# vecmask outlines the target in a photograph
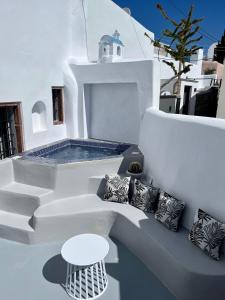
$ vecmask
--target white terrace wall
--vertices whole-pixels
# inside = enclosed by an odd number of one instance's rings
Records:
[[[208,212],[218,219],[225,222],[225,181],[224,177],[225,171],[225,161],[224,157],[225,149],[225,121],[217,119],[196,117],[173,115],[158,111],[152,108],[146,111],[141,129],[140,147],[144,154],[145,158],[145,166],[148,176],[153,178],[153,182],[165,191],[186,202],[186,210],[184,218],[184,225],[190,229],[194,216],[195,212],[199,207]]]

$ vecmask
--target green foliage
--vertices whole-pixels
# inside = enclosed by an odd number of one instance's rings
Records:
[[[154,46],[164,50],[171,56],[174,60],[179,62],[179,67],[177,68],[173,61],[163,60],[163,62],[169,66],[173,71],[175,76],[171,79],[177,78],[180,82],[181,75],[189,72],[192,65],[186,63],[187,58],[191,57],[194,54],[201,48],[196,43],[202,39],[202,36],[196,36],[200,29],[199,23],[203,20],[201,19],[193,19],[193,12],[194,8],[195,7],[191,6],[186,18],[183,18],[179,21],[174,20],[168,15],[164,9],[161,4],[157,4],[157,8],[165,19],[167,20],[171,27],[171,29],[165,29],[162,34],[166,39],[170,41],[169,45],[162,44],[160,40],[151,40]],[[178,88],[178,93],[180,93],[180,88]],[[148,34],[144,34],[148,37]]]
[[[201,47],[197,46],[195,43],[199,42],[202,38],[202,36],[195,37],[199,30],[200,30],[200,26],[198,25],[203,19],[193,19],[193,11],[194,7],[191,6],[189,11],[187,17],[182,19],[178,22],[169,17],[161,5],[157,3],[157,7],[161,13],[164,18],[172,25],[173,29],[165,29],[163,32],[163,36],[170,40],[170,45],[165,45],[161,44],[159,40],[155,43],[161,48],[164,48],[171,56],[173,58],[181,63],[183,68],[183,73],[187,72],[190,68],[186,68],[186,58],[191,56],[197,52]],[[172,62],[171,66],[176,76],[177,72],[173,69],[176,68]]]

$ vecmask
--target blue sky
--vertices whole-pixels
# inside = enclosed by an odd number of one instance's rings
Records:
[[[112,0],[117,4],[122,7],[128,7],[131,9],[133,17],[136,19],[151,31],[155,33],[157,38],[159,38],[163,29],[169,26],[166,23],[160,13],[156,8],[156,3],[162,4],[164,8],[170,16],[178,20],[182,17],[182,13],[187,13],[188,10],[191,4],[195,5],[194,17],[199,18],[205,18],[201,24],[202,30],[201,34],[205,35],[204,36],[199,45],[206,49],[214,42],[220,39],[225,29],[225,0],[219,0],[215,1],[209,0],[163,0],[159,1],[155,0]]]

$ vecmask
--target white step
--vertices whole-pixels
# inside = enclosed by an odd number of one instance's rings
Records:
[[[28,216],[32,216],[33,213],[39,206],[42,198],[52,193],[52,190],[33,186],[23,184],[15,182],[13,182],[1,188],[0,189],[0,210],[8,211],[9,212],[23,215]]]
[[[13,182],[1,188],[0,190],[22,194],[36,197],[40,197],[39,198],[47,195],[53,191],[50,189],[38,187],[36,186],[28,185],[16,182]]]
[[[6,239],[24,243],[28,244],[30,241],[31,236],[34,232],[33,228],[30,225],[30,217],[12,213],[0,210],[0,237]]]
[[[47,188],[54,189],[55,183],[56,170],[56,166],[55,165],[51,165],[43,164],[33,161],[18,159],[13,159],[13,168],[15,181],[20,183],[34,186],[38,186],[42,188]]]
[[[3,226],[5,226],[22,230],[32,232],[34,232],[33,228],[30,226],[29,221],[30,223],[30,218],[29,216],[25,216],[4,211],[0,211],[0,227]]]

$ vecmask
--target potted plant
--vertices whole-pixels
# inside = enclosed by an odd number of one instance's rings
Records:
[[[141,177],[143,173],[142,166],[138,161],[133,161],[135,162],[131,162],[127,171],[127,174],[132,177],[136,178],[140,178]]]

